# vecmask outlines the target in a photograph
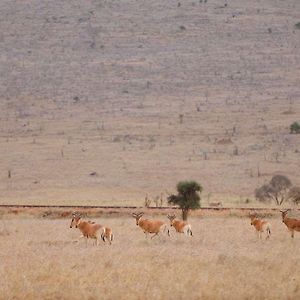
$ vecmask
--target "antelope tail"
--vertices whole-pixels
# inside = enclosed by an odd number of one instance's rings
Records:
[[[189,235],[192,236],[193,236],[193,234],[191,228],[189,228],[188,231]]]
[[[101,235],[101,239],[102,239],[104,243],[105,241],[105,236],[103,232]]]
[[[266,228],[267,236],[267,238],[269,238],[271,234],[271,226],[268,224]]]
[[[168,229],[166,224],[165,224],[163,229],[163,233],[167,232],[168,236],[170,236],[170,230]]]
[[[101,238],[103,241],[104,243],[105,241],[105,233],[106,231],[104,226],[101,233]]]

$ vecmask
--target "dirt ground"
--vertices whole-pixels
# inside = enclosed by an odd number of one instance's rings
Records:
[[[287,175],[295,185],[300,185],[299,168],[300,136],[289,134],[289,125],[295,121],[300,122],[300,67],[300,31],[294,25],[300,21],[300,1],[260,0],[156,1],[34,1],[36,0],[1,2],[0,35],[1,69],[0,86],[0,203],[112,205],[141,205],[146,194],[153,198],[167,190],[173,192],[178,181],[192,179],[199,181],[204,186],[203,201],[220,201],[232,205],[243,205],[247,198],[253,199],[253,190],[277,173]]]
[[[186,237],[171,230],[171,237],[164,236],[146,239],[143,232],[135,224],[135,220],[131,217],[91,219],[114,229],[115,239],[111,246],[101,243],[97,248],[90,242],[87,247],[82,239],[78,240],[80,235],[78,230],[69,228],[70,218],[47,220],[11,216],[0,220],[0,288],[1,292],[0,299],[149,299],[299,299],[300,293],[299,260],[300,234],[296,233],[293,241],[279,217],[271,218],[272,234],[269,240],[258,240],[248,218],[226,217],[190,217],[194,237]],[[154,217],[167,221],[166,217]]]

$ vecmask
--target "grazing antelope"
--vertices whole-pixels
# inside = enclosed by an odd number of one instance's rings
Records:
[[[299,231],[300,233],[300,220],[293,218],[289,218],[286,216],[287,214],[290,209],[283,211],[280,210],[280,211],[282,214],[282,222],[286,225],[288,229],[291,233],[291,237],[294,238],[294,231]]]
[[[95,239],[95,245],[98,245],[98,240],[100,236],[103,241],[105,241],[104,236],[103,238],[104,233],[103,226],[99,224],[94,223],[96,222],[85,221],[81,219],[81,215],[77,213],[73,213],[71,222],[70,227],[71,228],[75,227],[74,226],[80,230],[82,234],[82,237],[84,237],[86,241],[86,246],[87,244],[88,237],[89,238]]]
[[[157,220],[142,219],[142,217],[144,213],[137,213],[139,214],[132,213],[132,215],[136,220],[136,225],[140,227],[144,232],[147,238],[148,233],[153,234],[153,236],[151,236],[151,240],[154,236],[157,236],[158,234],[163,232],[163,233],[167,232],[168,236],[170,236],[169,229],[167,228],[167,224],[164,222]]]
[[[257,218],[256,215],[250,215],[251,221],[251,226],[252,224],[255,228],[257,233],[258,238],[262,239],[262,233],[265,232],[267,233],[266,239],[270,238],[271,232],[271,227],[270,223],[264,220]]]
[[[184,221],[175,220],[176,218],[175,214],[171,215],[167,215],[167,216],[170,221],[170,226],[175,228],[176,232],[180,233],[184,233],[184,235],[191,236],[193,236],[192,232],[191,225]]]
[[[107,227],[103,227],[103,231],[101,235],[101,237],[104,242],[106,242],[106,239],[107,241],[108,239],[110,246],[113,240],[114,236],[111,229]]]

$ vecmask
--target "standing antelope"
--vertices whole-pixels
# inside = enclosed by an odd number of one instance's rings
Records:
[[[284,211],[279,210],[282,214],[282,222],[286,225],[288,229],[291,233],[291,237],[294,238],[294,231],[299,231],[300,233],[300,220],[293,218],[289,218],[286,216],[289,210],[291,209],[288,209]]]
[[[98,245],[98,240],[100,236],[103,241],[105,241],[104,236],[103,238],[104,233],[103,226],[89,221],[85,221],[81,219],[81,215],[77,213],[73,213],[71,222],[70,227],[71,228],[75,227],[74,226],[80,230],[82,234],[82,237],[84,237],[86,241],[86,246],[87,244],[88,237],[89,238],[95,239],[95,244]]]
[[[193,236],[192,232],[191,225],[184,221],[175,220],[176,218],[175,214],[171,215],[167,215],[167,216],[170,221],[170,226],[175,228],[176,232],[180,233],[184,233],[184,235],[191,236]]]
[[[262,233],[265,232],[267,233],[266,239],[270,238],[271,232],[271,227],[270,223],[264,220],[257,218],[256,215],[250,215],[251,221],[251,225],[253,225],[255,227],[258,238],[262,239]]]
[[[147,238],[148,233],[153,234],[153,236],[151,236],[151,239],[155,236],[162,232],[165,233],[166,231],[169,237],[170,235],[168,227],[167,229],[167,224],[164,222],[157,220],[142,219],[142,217],[144,213],[137,213],[139,214],[132,213],[132,215],[136,220],[136,225],[140,227],[144,232]]]

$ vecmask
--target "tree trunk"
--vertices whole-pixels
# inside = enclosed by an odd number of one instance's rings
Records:
[[[183,210],[182,208],[182,217],[183,221],[186,221],[188,217],[188,215],[189,209],[184,208]]]
[[[285,198],[284,196],[281,196],[280,205],[284,202]]]

